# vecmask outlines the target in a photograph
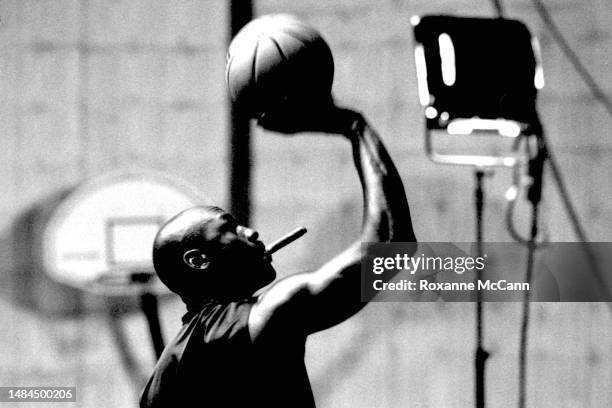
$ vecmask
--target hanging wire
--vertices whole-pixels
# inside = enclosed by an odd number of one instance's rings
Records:
[[[512,168],[512,184],[506,192],[506,198],[508,203],[505,218],[507,230],[513,239],[520,244],[527,246],[529,241],[529,237],[523,237],[518,231],[514,223],[514,218],[515,208],[519,197],[520,191],[526,187],[523,177],[524,166],[520,161]],[[517,155],[521,146],[525,146],[525,157],[530,157],[532,155],[528,137],[524,135],[516,139],[512,147],[513,154]],[[546,231],[538,233],[543,236],[535,242],[537,250],[548,246],[550,240]]]
[[[533,150],[529,140],[525,140],[525,155],[529,158],[528,167],[528,172],[531,181],[527,191],[527,197],[531,204],[532,209],[530,234],[527,242],[519,242],[527,246],[527,261],[525,278],[525,282],[531,286],[533,271],[535,253],[537,249],[538,223],[538,211],[541,198],[544,163],[547,159],[546,150],[543,137],[537,136],[533,136],[537,144],[535,153]],[[519,352],[518,395],[518,408],[525,408],[527,396],[527,358],[530,312],[530,304],[531,290],[523,291],[521,319],[521,324],[519,334]]]
[[[571,63],[576,71],[588,87],[595,98],[604,106],[608,113],[612,116],[612,101],[611,101],[586,68],[577,55],[570,46],[552,18],[548,10],[541,0],[533,0],[537,12],[544,23],[546,25],[552,36]]]
[[[526,290],[523,295],[522,310],[519,346],[519,374],[518,395],[519,399],[518,404],[519,408],[526,408],[527,382],[527,355],[530,314],[530,302],[531,290]],[[531,285],[533,272],[534,261],[536,249],[536,242],[538,223],[538,205],[534,204],[532,208],[532,223],[530,237],[529,241],[527,245],[528,251],[526,271],[525,282]]]
[[[538,248],[537,244],[539,205],[541,201],[544,172],[544,165],[548,158],[548,154],[543,133],[532,137],[535,142],[534,150],[527,139],[525,144],[526,154],[529,158],[528,167],[528,173],[531,181],[527,191],[527,198],[531,205],[532,210],[530,235],[527,244],[527,260],[525,280],[528,285],[532,284],[535,253]],[[518,408],[526,408],[527,390],[527,358],[530,312],[530,306],[531,290],[523,291],[522,313],[519,344],[519,393]]]
[[[496,13],[497,17],[502,18],[505,16],[503,4],[501,0],[492,0],[492,3]]]

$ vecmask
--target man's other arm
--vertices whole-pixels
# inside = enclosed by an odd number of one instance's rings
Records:
[[[355,165],[362,185],[364,201],[363,228],[358,239],[344,251],[315,272],[292,275],[276,283],[263,294],[253,308],[249,320],[249,329],[253,340],[268,332],[294,332],[305,335],[328,328],[345,320],[365,306],[360,297],[362,251],[361,242],[416,242],[411,220],[409,208],[401,178],[387,151],[377,135],[361,115],[351,111],[339,110],[337,115],[345,121],[344,126],[335,126],[351,141]]]

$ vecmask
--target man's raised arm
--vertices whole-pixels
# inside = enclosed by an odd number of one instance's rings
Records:
[[[255,339],[271,331],[292,331],[303,334],[308,334],[330,327],[343,321],[365,306],[360,297],[362,251],[361,242],[416,242],[404,188],[396,168],[380,139],[361,114],[347,110],[335,108],[327,120],[316,127],[296,130],[311,130],[343,134],[351,141],[355,165],[363,188],[364,206],[363,225],[360,237],[344,251],[315,272],[292,275],[276,283],[263,294],[253,308],[249,321],[251,336]],[[264,123],[265,128],[289,132],[281,127],[268,126]]]

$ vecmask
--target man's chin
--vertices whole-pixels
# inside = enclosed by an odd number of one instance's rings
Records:
[[[277,274],[271,263],[267,262],[262,262],[255,266],[251,264],[250,268],[244,266],[239,269],[245,269],[248,271],[249,285],[252,289],[252,293],[256,292],[270,284],[277,278]]]
[[[268,264],[264,266],[264,282],[261,287],[267,286],[267,285],[271,283],[275,280],[277,275],[275,270],[271,264]]]

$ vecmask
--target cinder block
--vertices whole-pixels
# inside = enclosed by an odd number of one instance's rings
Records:
[[[116,110],[109,111],[104,109],[92,108],[89,112],[86,132],[82,136],[87,154],[87,167],[91,175],[116,169],[122,167],[136,167],[145,168],[151,165],[159,159],[162,136],[162,108],[160,104],[129,100],[127,101],[117,101]]]
[[[117,75],[118,89],[122,98],[149,100],[161,99],[165,75],[165,55],[159,50],[154,49],[149,51],[132,53],[133,52],[122,52],[117,55],[119,59]]]
[[[43,172],[45,168],[60,168],[76,162],[79,154],[78,121],[78,112],[75,105],[62,109],[41,105],[20,112],[20,121],[18,137],[18,156],[23,167],[39,167]]]
[[[16,63],[18,71],[17,77],[20,85],[19,91],[19,98],[21,106],[47,104],[53,106],[64,106],[74,104],[77,100],[80,85],[79,56],[75,50],[67,49],[55,52],[41,53],[29,50],[22,51]]]
[[[23,4],[17,0],[11,0],[7,1],[0,2],[0,40],[3,45],[1,52],[3,55],[8,48],[12,48],[21,45],[21,32],[24,30],[21,19],[20,4]]]
[[[424,118],[421,107],[414,101],[411,103],[404,103],[397,101],[390,100],[379,105],[375,106],[373,110],[367,111],[366,116],[373,127],[379,134],[391,152],[397,154],[412,154],[424,152],[423,132],[424,128]]]
[[[165,77],[162,83],[163,89],[163,98],[166,103],[173,103],[173,101],[186,99],[225,106],[227,98],[227,89],[224,76],[225,64],[225,53],[223,49],[198,52],[194,54],[174,53],[169,54],[166,59]]]
[[[199,47],[216,48],[224,48],[229,42],[229,2],[222,0],[177,0],[169,3],[166,13],[167,24],[163,37],[164,44],[178,44],[183,43]]]
[[[125,103],[122,107],[119,118],[118,136],[119,146],[119,162],[123,164],[128,165],[134,162],[148,162],[154,155],[162,139],[161,131],[162,119],[162,109],[159,104],[151,103],[143,103],[139,101],[134,103]]]
[[[83,100],[91,110],[103,110],[106,114],[117,113],[121,99],[124,94],[125,90],[120,84],[127,81],[125,78],[121,78],[124,69],[121,63],[121,53],[118,51],[110,52],[94,52],[84,57],[83,69],[87,71],[86,80],[81,91],[83,94]]]
[[[220,167],[227,166],[229,142],[225,122],[225,105],[204,105],[200,104],[192,107],[175,107],[166,105],[163,120],[163,138],[161,155],[166,159],[169,164],[176,163],[181,163],[186,160],[196,161],[200,160],[214,164]],[[222,184],[222,180],[217,180]]]
[[[393,58],[392,51],[385,47],[377,46],[371,46],[369,47],[361,47],[353,49],[347,58],[338,61],[337,65],[341,67],[340,74],[335,80],[342,86],[339,96],[360,101],[362,105],[366,101],[369,103],[377,103],[384,99],[389,95],[394,84],[392,84],[388,61]]]
[[[20,28],[19,37],[23,45],[38,41],[66,44],[73,44],[77,42],[79,37],[79,31],[81,26],[80,21],[82,2],[75,0],[28,0],[18,1],[9,1],[7,6],[15,11],[8,16],[18,19],[14,22],[9,22],[10,25],[15,24]],[[9,17],[3,13],[2,20]]]
[[[388,9],[372,9],[362,13],[343,13],[339,11],[333,13],[317,14],[309,17],[308,22],[322,32],[324,36],[330,43],[334,43],[358,45],[362,47],[367,47],[393,37],[409,27],[408,21],[401,15],[393,15],[389,13]]]
[[[88,19],[84,22],[87,35],[86,40],[90,43],[106,46],[131,44],[140,45],[153,45],[162,43],[163,34],[166,29],[166,20],[165,16],[167,3],[160,1],[151,2],[146,0],[121,0],[115,1],[91,0],[85,14]]]
[[[569,150],[596,147],[609,149],[612,143],[609,138],[605,136],[605,129],[609,127],[610,119],[604,108],[589,95],[564,98],[542,98],[539,109],[542,121],[548,136],[552,144],[559,149]]]

